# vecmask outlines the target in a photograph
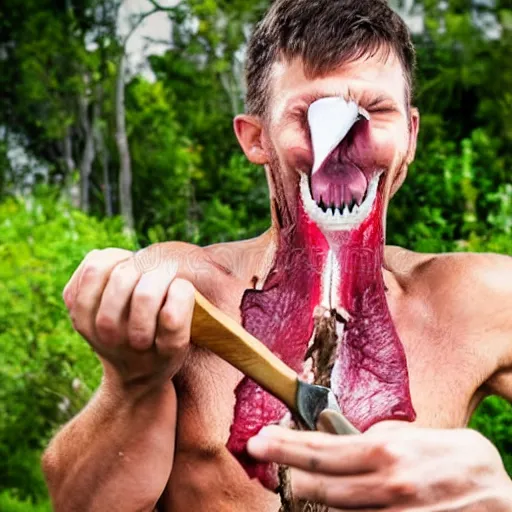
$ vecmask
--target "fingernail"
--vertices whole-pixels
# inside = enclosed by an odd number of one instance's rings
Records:
[[[252,438],[248,440],[247,446],[247,450],[250,454],[254,456],[258,456],[263,454],[267,451],[268,447],[268,442],[265,436],[258,434],[257,436]]]
[[[281,434],[282,430],[281,428],[275,425],[270,425],[262,428],[257,435],[258,436],[267,437],[276,437],[280,434]]]

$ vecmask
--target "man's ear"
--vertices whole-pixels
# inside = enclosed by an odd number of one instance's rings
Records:
[[[416,153],[418,135],[420,124],[420,114],[418,108],[412,107],[410,113],[410,118],[409,122],[410,130],[410,137],[408,150],[407,157],[407,164],[410,165],[414,161]]]
[[[234,120],[234,130],[241,147],[249,161],[258,165],[264,165],[268,163],[268,157],[262,143],[263,129],[261,122],[258,117],[247,115],[239,115]]]

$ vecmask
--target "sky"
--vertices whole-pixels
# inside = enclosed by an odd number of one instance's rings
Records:
[[[166,12],[159,12],[148,17],[134,33],[128,42],[127,50],[129,74],[142,73],[145,78],[149,80],[154,80],[154,76],[148,65],[147,57],[151,55],[162,55],[169,46],[164,43],[157,44],[157,43],[147,41],[147,37],[157,41],[169,42],[171,37],[172,26]],[[120,10],[118,31],[121,36],[125,37],[131,29],[133,21],[130,18],[149,12],[154,8],[148,0],[125,0]],[[180,0],[159,0],[160,5],[167,7],[175,6]]]

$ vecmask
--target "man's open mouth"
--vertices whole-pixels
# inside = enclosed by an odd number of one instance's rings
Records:
[[[308,216],[323,231],[330,231],[353,230],[360,226],[369,215],[376,201],[381,173],[372,178],[363,193],[359,192],[354,193],[349,185],[339,185],[335,181],[326,185],[322,191],[314,190],[309,177],[305,174],[301,174],[300,189],[302,202]]]
[[[308,116],[314,160],[311,176],[301,173],[300,186],[301,199],[307,215],[315,222],[322,231],[342,231],[357,229],[369,215],[376,200],[381,172],[370,170],[363,171],[350,156],[353,146],[359,143],[358,139],[364,138],[365,125],[370,121],[370,116],[353,101],[347,102],[340,98],[324,98],[311,105]]]

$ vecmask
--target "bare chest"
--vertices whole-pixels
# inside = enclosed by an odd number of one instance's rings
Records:
[[[167,494],[168,510],[182,510],[191,506],[198,510],[278,511],[279,505],[276,496],[262,488],[259,483],[249,480],[241,467],[225,448],[233,415],[235,401],[234,391],[241,378],[239,373],[215,357],[203,352],[197,352],[189,362],[186,375],[179,384],[179,425],[175,465]],[[463,332],[465,328],[438,321],[435,309],[421,301],[395,302],[389,299],[389,306],[407,358],[411,395],[417,416],[416,423],[421,426],[437,428],[453,428],[465,426],[481,397],[477,391],[489,375],[489,370],[479,333]]]

